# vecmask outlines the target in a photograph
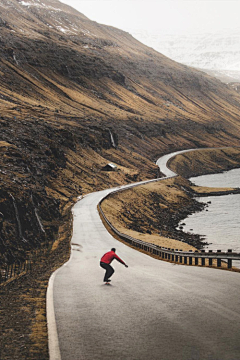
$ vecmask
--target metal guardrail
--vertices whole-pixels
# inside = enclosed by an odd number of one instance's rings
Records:
[[[104,200],[112,195],[112,194],[129,189],[130,187],[134,187],[140,184],[135,184],[126,188],[121,188],[110,193],[103,198],[101,200],[98,205],[99,211],[105,221],[114,233],[124,241],[129,244],[139,249],[143,250],[160,258],[163,260],[174,262],[179,264],[200,266],[207,266],[206,259],[208,260],[208,266],[214,266],[216,262],[217,268],[229,269],[233,269],[232,262],[234,260],[240,260],[240,253],[235,253],[230,249],[226,252],[219,250],[216,251],[210,250],[208,252],[204,250],[200,251],[199,250],[193,251],[184,251],[180,249],[174,249],[162,247],[154,244],[145,242],[122,233],[117,230],[106,217],[102,209],[101,205]],[[162,178],[160,179],[155,179],[155,181],[163,180],[167,178]]]

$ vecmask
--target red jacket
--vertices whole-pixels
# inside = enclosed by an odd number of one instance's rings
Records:
[[[106,253],[102,256],[101,261],[102,262],[108,264],[109,264],[115,259],[121,263],[125,265],[125,263],[121,258],[116,255],[114,251],[110,251]]]

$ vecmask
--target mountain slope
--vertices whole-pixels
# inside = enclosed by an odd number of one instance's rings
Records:
[[[95,23],[73,9],[55,0],[0,0],[0,166],[0,275],[8,264],[15,263],[15,270],[18,261],[34,256],[35,263],[31,272],[4,287],[0,287],[2,309],[0,319],[3,329],[1,339],[1,359],[48,359],[47,336],[45,310],[45,293],[50,273],[68,259],[71,230],[71,207],[79,195],[116,185],[157,176],[156,158],[165,153],[184,148],[230,145],[239,146],[239,123],[240,95],[233,89],[209,76],[173,61],[142,44],[127,33],[114,28]],[[116,163],[118,171],[106,172],[101,169],[109,162]],[[43,247],[48,249],[47,255],[40,252]]]
[[[69,205],[81,193],[137,179],[156,176],[157,170],[152,161],[165,152],[182,148],[230,145],[239,145],[239,126],[240,96],[234,89],[201,72],[175,62],[140,43],[127,33],[111,27],[97,24],[75,10],[55,0],[32,1],[2,0],[0,4],[0,88],[1,126],[0,149],[2,156],[0,162],[2,171],[0,212],[2,213],[1,258],[3,262],[13,261],[17,257],[26,257],[26,252],[46,241],[57,238],[59,227],[65,216],[69,216]],[[101,168],[109,161],[117,163],[119,171],[114,174],[101,173]],[[13,199],[15,199],[21,217],[18,221]]]

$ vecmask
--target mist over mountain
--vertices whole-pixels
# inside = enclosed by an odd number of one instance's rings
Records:
[[[91,21],[84,15],[56,0],[0,0],[0,127],[0,167],[1,175],[0,206],[1,218],[0,261],[8,263],[17,258],[25,258],[27,253],[44,242],[59,238],[60,230],[69,222],[71,205],[80,194],[119,184],[156,176],[158,170],[153,161],[163,154],[177,149],[213,146],[239,145],[239,126],[240,97],[236,90],[208,75],[176,62],[139,42],[126,32]],[[107,174],[100,169],[109,162],[113,162],[118,166],[119,172]]]
[[[226,82],[236,81],[240,82],[240,31],[226,30],[220,33],[203,33],[173,34],[152,33],[145,30],[132,30],[131,32],[136,38],[172,59],[184,64],[190,66],[208,71],[215,76]]]

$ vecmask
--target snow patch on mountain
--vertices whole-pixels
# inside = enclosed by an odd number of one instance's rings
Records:
[[[51,6],[45,5],[47,4],[42,3],[38,0],[33,3],[34,2],[29,2],[21,1],[18,3],[24,6],[31,7],[29,6],[33,7],[44,8],[55,11],[60,11],[62,10]]]

